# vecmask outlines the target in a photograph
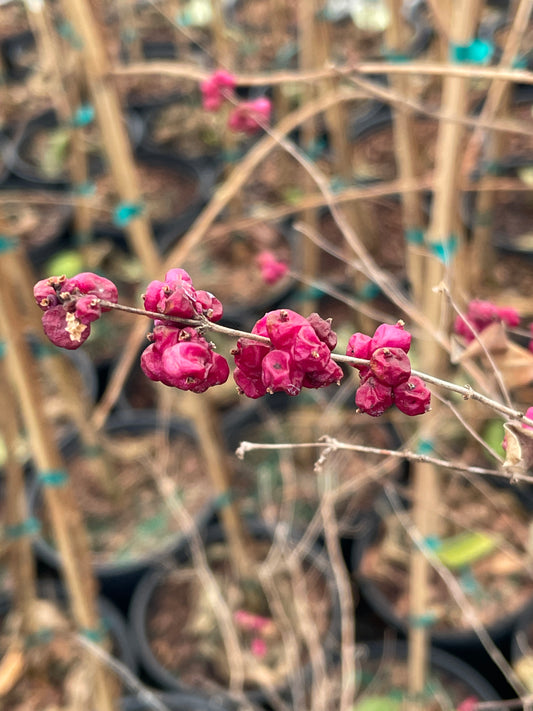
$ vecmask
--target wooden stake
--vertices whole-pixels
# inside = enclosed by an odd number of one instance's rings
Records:
[[[23,467],[16,456],[19,433],[19,413],[13,405],[15,401],[4,360],[3,354],[0,358],[0,379],[2,383],[0,390],[0,427],[6,448],[5,477],[5,518],[6,530],[21,531],[9,540],[9,567],[14,589],[13,603],[21,617],[22,630],[26,635],[36,631],[32,617],[33,606],[37,596],[36,589],[36,567],[32,549],[30,531],[23,532],[23,528],[30,524],[26,499]]]
[[[117,190],[123,203],[138,207],[142,206],[142,197],[138,184],[135,165],[117,94],[109,80],[110,68],[104,45],[93,13],[87,0],[63,0],[65,14],[69,17],[74,30],[83,42],[82,54],[89,86],[96,111],[96,115]],[[142,214],[137,214],[126,227],[126,232],[133,251],[144,266],[150,279],[159,276],[159,257],[154,244],[148,219]]]
[[[457,215],[458,183],[458,170],[461,145],[465,129],[461,124],[441,121],[437,143],[433,210],[427,237],[431,249],[446,252],[453,234],[459,241],[460,235]],[[414,521],[422,536],[426,538],[436,531],[435,515],[428,517],[427,512],[434,512],[438,509],[439,493],[437,470],[427,465],[415,464]],[[432,254],[427,256],[422,301],[425,315],[437,329],[446,328],[446,316],[441,294],[433,290],[447,277],[445,263]],[[409,690],[412,695],[421,694],[426,682],[428,644],[428,632],[426,626],[414,624],[409,627]],[[430,567],[423,553],[413,549],[410,579],[410,620],[422,620],[427,612],[428,586]],[[451,41],[460,46],[468,45],[475,35],[481,4],[479,0],[464,3],[454,0],[450,27]],[[460,117],[466,106],[468,80],[460,77],[447,76],[444,81],[442,110],[445,115]],[[432,339],[420,342],[419,358],[428,372],[442,372],[446,364],[441,350]],[[432,413],[425,419],[419,436],[429,439],[432,428],[436,426],[438,413],[434,403]],[[448,271],[452,272],[453,258],[446,259]]]
[[[43,410],[43,397],[29,350],[20,327],[21,323],[15,298],[17,289],[10,279],[13,271],[12,255],[7,251],[0,257],[0,330],[6,342],[8,367],[31,445],[34,463],[39,472],[57,472],[65,469],[52,432]],[[98,616],[95,604],[95,583],[92,572],[90,551],[81,516],[68,480],[61,487],[44,486],[44,501],[48,510],[56,544],[62,561],[62,568],[72,605],[74,619],[80,629],[95,630],[98,624]],[[103,711],[111,711],[115,708],[113,691],[105,671],[100,662],[89,656],[86,662],[93,668],[95,689],[95,706]]]
[[[299,52],[299,68],[305,71],[315,68],[317,35],[315,26],[316,6],[315,0],[298,0],[298,30]],[[302,272],[307,279],[313,280],[319,275],[320,255],[318,248],[309,240],[304,240],[303,247]],[[314,117],[302,123],[301,127],[302,139],[302,144],[305,150],[312,146],[316,139],[316,130]],[[302,215],[302,219],[313,231],[317,231],[318,223],[316,210],[305,210]],[[315,310],[315,300],[307,296],[302,302],[302,313],[310,313]],[[305,86],[302,90],[302,99],[304,103],[311,100],[314,95],[313,87]],[[312,190],[314,186],[312,179],[306,174],[304,178],[302,188],[305,193]]]
[[[393,121],[396,161],[400,179],[414,180],[420,173],[416,141],[415,118],[411,110],[393,110]],[[387,31],[387,41],[389,51],[400,54],[406,52],[408,44],[404,24],[401,18],[402,0],[389,0],[391,21]],[[422,232],[424,224],[420,192],[408,192],[402,194],[402,223],[406,236],[412,231]],[[423,263],[420,246],[406,240],[407,262],[407,270],[414,302],[419,305],[421,301],[423,273],[422,273]],[[403,97],[410,97],[412,93],[409,76],[390,76],[389,81],[393,89]]]
[[[462,284],[463,288],[471,293],[476,294],[485,275],[490,272],[495,260],[495,253],[491,240],[492,236],[491,213],[494,201],[494,192],[489,190],[480,190],[476,197],[473,215],[475,222],[470,252],[468,282],[465,274]],[[520,0],[506,41],[499,66],[510,69],[517,56],[524,36],[529,26],[529,21],[533,6],[533,0]],[[482,122],[491,121],[499,115],[506,114],[510,103],[511,85],[503,80],[492,80],[480,117]],[[502,132],[493,132],[488,138],[484,158],[489,163],[497,164],[501,158],[503,138]],[[486,131],[475,129],[465,153],[470,156],[469,165],[476,164],[483,147],[483,139],[486,135]],[[486,183],[487,176],[482,176],[481,183]]]

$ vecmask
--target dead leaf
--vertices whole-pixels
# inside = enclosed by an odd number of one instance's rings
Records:
[[[508,339],[505,327],[499,322],[490,325],[479,334],[479,340],[473,340],[455,360],[459,362],[479,357],[487,362],[483,345],[489,353],[495,365],[500,372],[507,388],[513,389],[530,384],[533,380],[533,353]]]
[[[518,422],[512,421],[504,423],[504,429],[506,433],[506,458],[502,468],[513,476],[527,473],[533,467],[533,430],[528,429]]]

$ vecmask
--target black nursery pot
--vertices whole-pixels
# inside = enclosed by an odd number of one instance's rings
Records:
[[[510,658],[513,666],[521,659],[526,656],[530,657],[533,653],[533,649],[531,645],[533,638],[533,605],[532,605],[522,613],[518,619],[512,633]]]
[[[210,697],[197,694],[175,692],[169,693],[157,694],[156,698],[160,702],[170,711],[228,711],[228,706],[221,701],[218,696]],[[149,700],[143,701],[139,696],[123,698],[120,703],[120,707],[121,711],[154,711],[154,706]]]
[[[103,594],[107,596],[123,610],[127,607],[133,590],[144,574],[162,562],[177,555],[182,555],[186,547],[186,539],[187,531],[176,533],[170,542],[138,557],[125,561],[93,562],[93,570]],[[106,426],[106,435],[123,433],[141,435],[154,430],[158,424],[157,411],[128,411],[118,413],[110,418]],[[37,559],[56,572],[62,568],[61,558],[57,550],[40,535],[34,540],[34,548]],[[168,432],[171,440],[173,436],[184,436],[194,442],[195,438],[192,430],[186,421],[175,418],[170,421]],[[80,443],[77,436],[72,436],[62,445],[62,454],[67,462],[80,451]],[[42,487],[35,479],[30,487],[29,502],[31,510],[35,512],[42,500]],[[213,516],[212,504],[207,504],[196,517],[195,524],[200,531],[204,530],[208,522]]]
[[[140,169],[159,169],[167,175],[167,182],[168,186],[177,185],[182,181],[187,185],[190,192],[190,198],[182,206],[175,207],[175,211],[167,217],[150,216],[150,205],[147,206],[147,213],[151,220],[155,239],[161,253],[168,251],[191,226],[200,213],[210,196],[215,182],[215,171],[210,165],[187,160],[158,151],[143,149],[137,153],[136,162]],[[112,238],[119,248],[126,250],[127,246],[125,228],[110,222],[106,223],[96,220],[94,232],[98,236],[107,236]]]
[[[147,623],[151,600],[159,585],[164,581],[169,572],[161,569],[147,573],[139,583],[133,594],[129,612],[131,634],[138,651],[140,664],[151,680],[165,690],[187,692],[191,690],[181,682],[179,677],[164,667],[155,656],[148,638]],[[329,631],[321,640],[328,662],[333,664],[337,658],[340,636],[340,603],[332,572],[323,554],[317,549],[312,549],[306,554],[305,561],[319,570],[325,577],[331,602]],[[272,540],[273,532],[265,523],[255,520],[246,520],[247,532],[256,540]],[[205,545],[222,542],[226,539],[220,524],[212,523],[201,537]],[[245,692],[252,703],[260,705],[266,702],[263,692],[259,690]],[[175,558],[179,565],[186,565],[190,559],[190,551]],[[304,678],[310,678],[311,668],[307,664],[304,669]],[[282,688],[279,693],[284,696],[288,691]]]
[[[451,699],[457,703],[471,696],[475,697],[477,701],[497,701],[501,698],[491,684],[473,668],[460,659],[444,651],[431,647],[430,652],[430,674],[435,675],[447,693],[455,685],[463,689],[464,697],[457,700]],[[362,652],[360,666],[363,677],[365,676],[365,663],[381,660],[384,669],[393,665],[395,659],[405,661],[408,657],[408,648],[406,642],[396,641],[387,644],[382,641],[376,641],[357,646]],[[365,686],[375,683],[372,679]],[[494,706],[495,711],[498,711],[498,707]]]
[[[52,131],[59,128],[60,123],[54,110],[50,109],[30,119],[20,137],[13,147],[12,163],[10,167],[15,180],[32,187],[63,190],[69,188],[70,180],[66,168],[58,174],[50,176],[29,158],[28,153],[29,146],[36,140],[40,132]],[[131,143],[135,147],[140,143],[144,130],[144,123],[139,115],[133,111],[129,111],[124,118]],[[104,160],[102,155],[88,154],[88,161],[89,175],[94,176],[103,170]]]
[[[138,663],[130,637],[129,630],[123,615],[115,605],[108,599],[99,595],[96,599],[96,605],[102,626],[111,641],[113,656],[131,672],[136,675]],[[55,600],[64,607],[68,606],[66,590],[58,581],[44,578],[38,581],[38,598]],[[0,599],[0,617],[6,616],[11,607],[11,596],[4,594]]]
[[[382,531],[381,517],[375,510],[360,518],[359,525],[359,537],[353,541],[350,559],[350,568],[362,598],[377,617],[405,637],[408,633],[408,624],[406,619],[397,615],[391,602],[374,581],[358,571],[366,550],[379,539]],[[483,651],[481,642],[473,629],[457,630],[434,630],[430,627],[430,638],[433,645],[462,658],[466,655],[479,654]],[[508,648],[513,630],[520,616],[533,613],[533,597],[520,609],[506,614],[489,625],[484,628],[498,647]]]
[[[0,52],[1,50],[8,79],[12,81],[20,81],[26,78],[32,72],[32,66],[35,62],[36,49],[35,38],[32,32],[28,30],[9,37],[2,42]]]

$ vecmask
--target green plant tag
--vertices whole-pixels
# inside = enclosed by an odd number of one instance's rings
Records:
[[[465,532],[444,540],[436,553],[441,562],[447,567],[452,570],[457,570],[470,565],[492,553],[496,545],[496,540],[487,534],[475,531],[473,532]]]
[[[402,703],[400,699],[395,699],[384,696],[369,696],[356,703],[353,707],[353,711],[400,711]]]

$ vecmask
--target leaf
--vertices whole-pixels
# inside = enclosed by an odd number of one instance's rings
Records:
[[[58,129],[51,133],[48,139],[45,150],[42,157],[42,162],[41,166],[45,174],[51,178],[60,174],[65,164],[68,149],[70,142],[70,131],[67,129]]]
[[[369,696],[356,703],[353,708],[353,711],[400,711],[402,703],[400,699],[395,699],[384,696]]]
[[[514,663],[514,670],[522,682],[529,692],[533,692],[533,655],[526,655]]]
[[[519,178],[525,183],[530,186],[533,186],[533,166],[526,166],[521,168],[517,171]]]
[[[463,361],[468,358],[480,357],[486,361],[483,345],[489,353],[496,367],[501,373],[507,388],[512,389],[530,384],[533,380],[533,352],[508,340],[504,325],[498,322],[490,325],[479,334],[479,342],[477,339],[468,344],[468,345],[456,360]]]
[[[494,550],[496,543],[494,538],[482,532],[472,531],[474,532],[464,532],[443,541],[436,553],[441,562],[447,567],[452,570],[456,570],[472,564],[490,554]]]
[[[506,433],[506,458],[503,467],[505,471],[513,476],[525,474],[533,467],[533,430],[525,428],[523,425],[517,422],[512,421],[504,423],[504,429]]]

